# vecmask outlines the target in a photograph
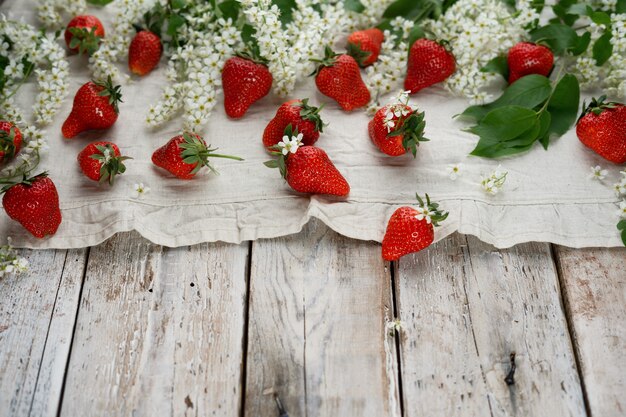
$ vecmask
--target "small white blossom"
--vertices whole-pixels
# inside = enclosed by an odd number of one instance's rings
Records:
[[[454,181],[455,180],[462,174],[463,169],[463,165],[462,163],[458,163],[456,164],[451,164],[447,166],[447,173],[449,178]]]
[[[623,200],[618,204],[619,208],[617,212],[617,215],[622,218],[625,219],[626,219],[626,200]]]
[[[285,155],[292,153],[292,154],[296,153],[300,146],[301,146],[301,142],[304,134],[300,133],[296,136],[292,136],[290,137],[286,135],[282,137],[282,141],[277,144],[281,150],[282,154]]]
[[[597,166],[589,168],[591,169],[591,173],[589,174],[589,178],[593,180],[597,180],[599,181],[604,180],[609,171],[602,169],[599,165]]]
[[[425,219],[427,224],[431,224],[432,220],[433,219],[431,217],[433,213],[427,208],[429,207],[418,207],[414,209],[419,213],[415,216],[416,219],[420,221]]]
[[[25,258],[18,256],[17,252],[11,245],[11,239],[7,237],[7,244],[3,246],[0,246],[0,277],[8,274],[25,272],[28,268],[28,262]]]
[[[142,183],[138,183],[134,184],[135,197],[140,199],[143,195],[147,194],[150,190],[150,188]]]
[[[492,195],[496,195],[503,186],[506,180],[508,173],[507,171],[503,170],[501,166],[499,166],[488,176],[483,178],[480,184],[484,191],[488,194]]]
[[[395,319],[386,322],[386,328],[390,336],[394,336],[396,332],[399,333],[406,327],[404,322],[399,319],[400,318],[395,318]]]

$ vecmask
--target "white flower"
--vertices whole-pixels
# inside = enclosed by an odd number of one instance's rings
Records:
[[[483,178],[480,184],[485,192],[491,195],[496,195],[503,186],[506,180],[508,173],[507,171],[503,170],[500,165],[488,176]]]
[[[623,200],[618,204],[619,208],[618,212],[617,210],[617,215],[622,218],[626,219],[626,200]]]
[[[608,171],[604,169],[602,169],[599,165],[597,166],[589,168],[591,169],[591,173],[589,174],[589,178],[591,179],[600,181],[604,179],[608,173]]]
[[[428,208],[429,207],[418,207],[414,209],[419,213],[415,216],[416,219],[420,221],[425,219],[427,224],[431,224],[432,220],[431,218],[432,214]]]
[[[458,163],[456,164],[451,164],[447,166],[447,173],[450,179],[452,180],[456,180],[462,173],[463,168],[463,164],[462,163]]]
[[[389,336],[394,336],[396,332],[400,333],[405,327],[405,323],[398,318],[396,318],[386,323],[386,330],[387,328]]]
[[[150,188],[142,183],[138,183],[134,184],[134,190],[136,194],[136,198],[141,198],[142,196],[150,191]]]
[[[296,136],[291,136],[291,139],[288,135],[283,136],[282,141],[277,144],[281,149],[282,155],[286,155],[290,153],[295,154],[298,149],[301,145],[301,142],[304,134],[300,133]]]

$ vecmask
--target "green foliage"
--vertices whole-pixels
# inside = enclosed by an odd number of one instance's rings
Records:
[[[346,10],[353,11],[357,13],[362,13],[365,9],[365,7],[360,0],[344,0],[344,7]]]
[[[481,72],[494,73],[502,75],[505,80],[508,80],[509,74],[508,60],[506,56],[498,56],[490,60],[482,69],[481,67]]]
[[[621,231],[621,238],[624,245],[626,246],[626,220],[620,220],[617,225],[617,229]]]
[[[105,6],[112,2],[114,0],[87,0],[87,3],[98,6]]]
[[[295,0],[272,0],[272,3],[278,7],[280,11],[280,19],[283,26],[287,25],[289,23],[293,20],[293,12],[297,5]]]
[[[462,113],[462,117],[473,118],[478,123],[467,130],[479,136],[479,142],[470,154],[490,158],[496,158],[520,153],[529,150],[538,140],[547,150],[551,136],[560,136],[566,132],[576,120],[580,95],[578,81],[573,75],[566,74],[553,86],[547,78],[539,75],[531,75],[521,78],[506,89],[500,98],[493,102],[482,106],[471,106]]]

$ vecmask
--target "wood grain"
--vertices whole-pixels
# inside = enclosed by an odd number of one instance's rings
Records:
[[[91,250],[77,322],[62,408],[61,416],[103,415],[110,416],[238,416],[240,412],[242,357],[248,245],[208,244],[172,249],[150,244],[136,233],[119,235]]]
[[[603,417],[622,416],[626,415],[626,312],[626,248],[600,249],[573,249],[557,246],[555,251],[561,277],[565,302],[579,359],[580,368],[585,384],[588,401],[592,416]]]
[[[56,416],[67,362],[82,280],[86,250],[73,250],[39,251],[21,250],[20,254],[29,260],[29,271],[23,274],[6,276],[0,279],[0,416]]]
[[[254,243],[252,253],[245,415],[251,417],[278,415],[271,391],[277,394],[290,416],[350,416],[367,417],[396,416],[400,414],[396,378],[395,339],[387,335],[385,324],[392,314],[389,265],[383,262],[378,244],[351,240],[334,233],[318,221],[313,221],[298,235],[271,240],[261,240]]]
[[[399,266],[399,308],[408,328],[402,339],[402,363],[406,416],[447,416],[456,414],[506,416],[585,416],[583,397],[563,309],[561,305],[558,279],[548,244],[535,243],[523,244],[507,250],[498,250],[469,236],[465,245],[464,238],[456,235],[424,252],[401,259]],[[516,353],[516,369],[513,386],[504,381],[510,369],[510,353]]]

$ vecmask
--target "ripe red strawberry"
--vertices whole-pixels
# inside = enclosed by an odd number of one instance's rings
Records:
[[[397,104],[387,105],[378,110],[373,118],[369,123],[369,134],[372,141],[383,153],[393,156],[404,155],[408,150],[415,158],[417,151],[417,147],[421,141],[429,141],[423,136],[425,126],[424,113],[413,110],[409,105],[401,104]]]
[[[434,226],[438,226],[440,222],[447,218],[448,213],[440,211],[437,203],[432,203],[427,193],[426,195],[426,203],[417,195],[419,206],[417,209],[407,206],[398,208],[392,215],[389,220],[382,244],[382,255],[385,260],[394,261],[407,254],[419,251],[431,245],[434,239]]]
[[[281,141],[287,126],[291,125],[292,129],[302,133],[303,137],[302,141],[304,145],[311,146],[317,141],[323,129],[324,124],[319,114],[324,105],[318,107],[310,106],[307,99],[301,100],[291,100],[281,105],[278,110],[275,116],[266,127],[263,136],[263,143],[267,149],[276,145]]]
[[[119,109],[118,104],[121,100],[121,86],[113,86],[110,76],[107,81],[102,83],[91,81],[85,84],[79,89],[74,98],[72,111],[62,126],[62,132],[65,138],[72,138],[84,131],[95,129],[96,130],[106,129],[112,126],[118,118]]]
[[[351,56],[358,62],[360,66],[365,67],[370,65],[377,61],[384,38],[383,32],[377,28],[372,28],[366,30],[353,32],[348,38],[347,53]]]
[[[321,93],[335,100],[344,110],[348,111],[365,106],[370,102],[370,93],[362,79],[359,67],[355,59],[347,54],[336,54],[328,47],[325,48],[325,57],[320,60],[313,60],[320,64],[314,74],[317,87]]]
[[[519,42],[509,50],[507,59],[509,70],[509,85],[518,79],[531,74],[537,74],[547,76],[552,69],[554,60],[553,54],[551,50],[545,46],[527,42]]]
[[[101,22],[97,17],[90,15],[81,15],[73,18],[68,24],[64,34],[66,45],[73,52],[86,53],[89,55],[93,54],[99,47],[100,42],[105,35],[105,31]]]
[[[163,50],[161,39],[153,32],[146,30],[140,30],[135,36],[131,42],[129,48],[129,57],[128,62],[130,71],[135,74],[142,76],[147,74],[153,70],[159,63]]]
[[[155,165],[168,171],[178,178],[185,179],[192,179],[200,169],[205,166],[215,173],[218,172],[209,164],[208,157],[228,158],[240,161],[244,159],[238,157],[213,153],[217,148],[209,149],[201,136],[194,134],[185,132],[181,135],[176,136],[169,140],[166,144],[155,151],[152,156],[152,161]]]
[[[227,115],[232,118],[239,118],[243,117],[250,106],[268,94],[271,88],[273,82],[273,78],[266,65],[253,61],[253,60],[237,56],[229,59],[225,62],[222,72],[222,83],[224,94],[224,104]]]
[[[271,168],[279,168],[280,172],[292,189],[300,193],[323,194],[345,196],[351,191],[347,182],[331,161],[325,151],[313,146],[301,146],[302,135],[288,127],[284,134],[290,138],[287,142],[283,141],[274,147],[273,155],[278,155],[278,159],[268,161],[264,164]]]
[[[14,157],[20,150],[22,142],[22,136],[21,132],[17,126],[10,122],[0,120],[0,163],[2,163],[5,158],[8,160]]]
[[[124,173],[126,169],[123,161],[133,158],[122,156],[119,149],[114,143],[103,141],[99,142],[94,142],[86,146],[78,155],[77,159],[83,173],[90,179],[102,183],[107,182],[112,186],[116,175]]]
[[[435,41],[422,38],[414,42],[410,49],[408,63],[407,75],[405,81],[405,90],[410,90],[412,94],[416,93],[422,89],[443,81],[453,74],[456,68],[455,57],[443,45]]]
[[[610,161],[618,164],[622,164],[626,163],[626,107],[623,103],[609,102],[604,102],[606,96],[602,96],[598,99],[593,98],[590,104],[586,106],[577,122],[576,131],[578,137],[582,143],[604,158]]]
[[[51,179],[47,177],[47,173],[43,173],[32,178],[23,180],[22,182],[6,188],[2,201],[4,209],[8,216],[17,221],[34,236],[38,238],[43,238],[47,235],[51,235],[55,234],[62,220],[59,204],[58,194],[55,186]]]

